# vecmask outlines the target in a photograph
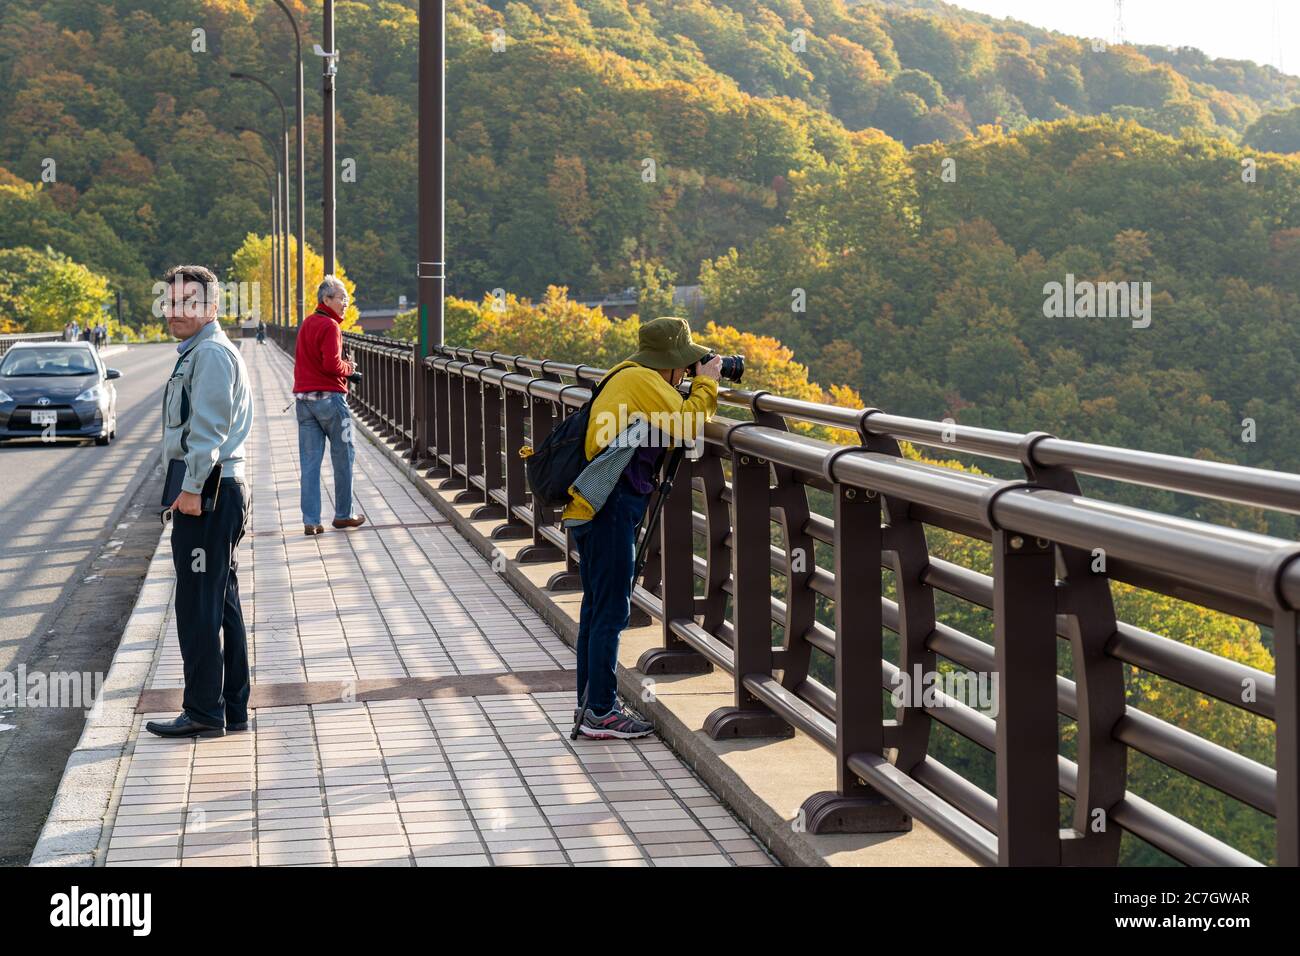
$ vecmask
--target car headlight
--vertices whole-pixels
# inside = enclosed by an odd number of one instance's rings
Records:
[[[0,402],[11,402],[15,400],[7,393],[0,389]]]
[[[104,398],[105,394],[103,388],[99,385],[95,385],[76,396],[74,401],[79,402],[99,402]]]

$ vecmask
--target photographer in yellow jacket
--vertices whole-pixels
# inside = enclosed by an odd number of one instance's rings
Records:
[[[637,535],[666,445],[696,438],[716,410],[722,358],[715,355],[701,364],[710,350],[692,341],[686,320],[662,316],[640,326],[639,351],[612,368],[601,381],[607,383],[592,404],[585,445],[588,464],[570,490],[571,498],[561,517],[563,526],[571,529],[580,556],[579,568],[583,589],[577,649],[578,730],[587,737],[628,739],[648,735],[653,727],[625,713],[616,700],[616,669],[620,636],[630,617]],[[687,398],[677,389],[689,373],[694,375]]]

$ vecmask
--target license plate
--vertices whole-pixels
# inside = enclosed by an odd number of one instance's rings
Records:
[[[55,410],[31,410],[31,423],[39,425],[49,425],[56,424],[58,419],[58,412]]]

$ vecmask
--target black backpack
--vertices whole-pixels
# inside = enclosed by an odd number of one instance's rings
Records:
[[[592,404],[613,375],[606,377],[593,388],[591,396],[577,411],[560,421],[543,441],[526,458],[526,476],[536,504],[548,507],[560,507],[568,504],[570,497],[569,489],[589,463],[585,453],[585,442]]]

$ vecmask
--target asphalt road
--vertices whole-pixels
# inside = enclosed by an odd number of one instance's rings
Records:
[[[104,364],[119,369],[117,438],[107,448],[76,441],[45,443],[38,439],[0,444],[0,676],[16,681],[19,673],[105,673],[161,532],[156,499],[161,493],[161,472],[158,466],[161,391],[176,357],[173,345],[135,346],[107,357]],[[0,865],[25,865],[48,810],[68,755],[80,735],[86,711],[81,707],[0,707]]]

